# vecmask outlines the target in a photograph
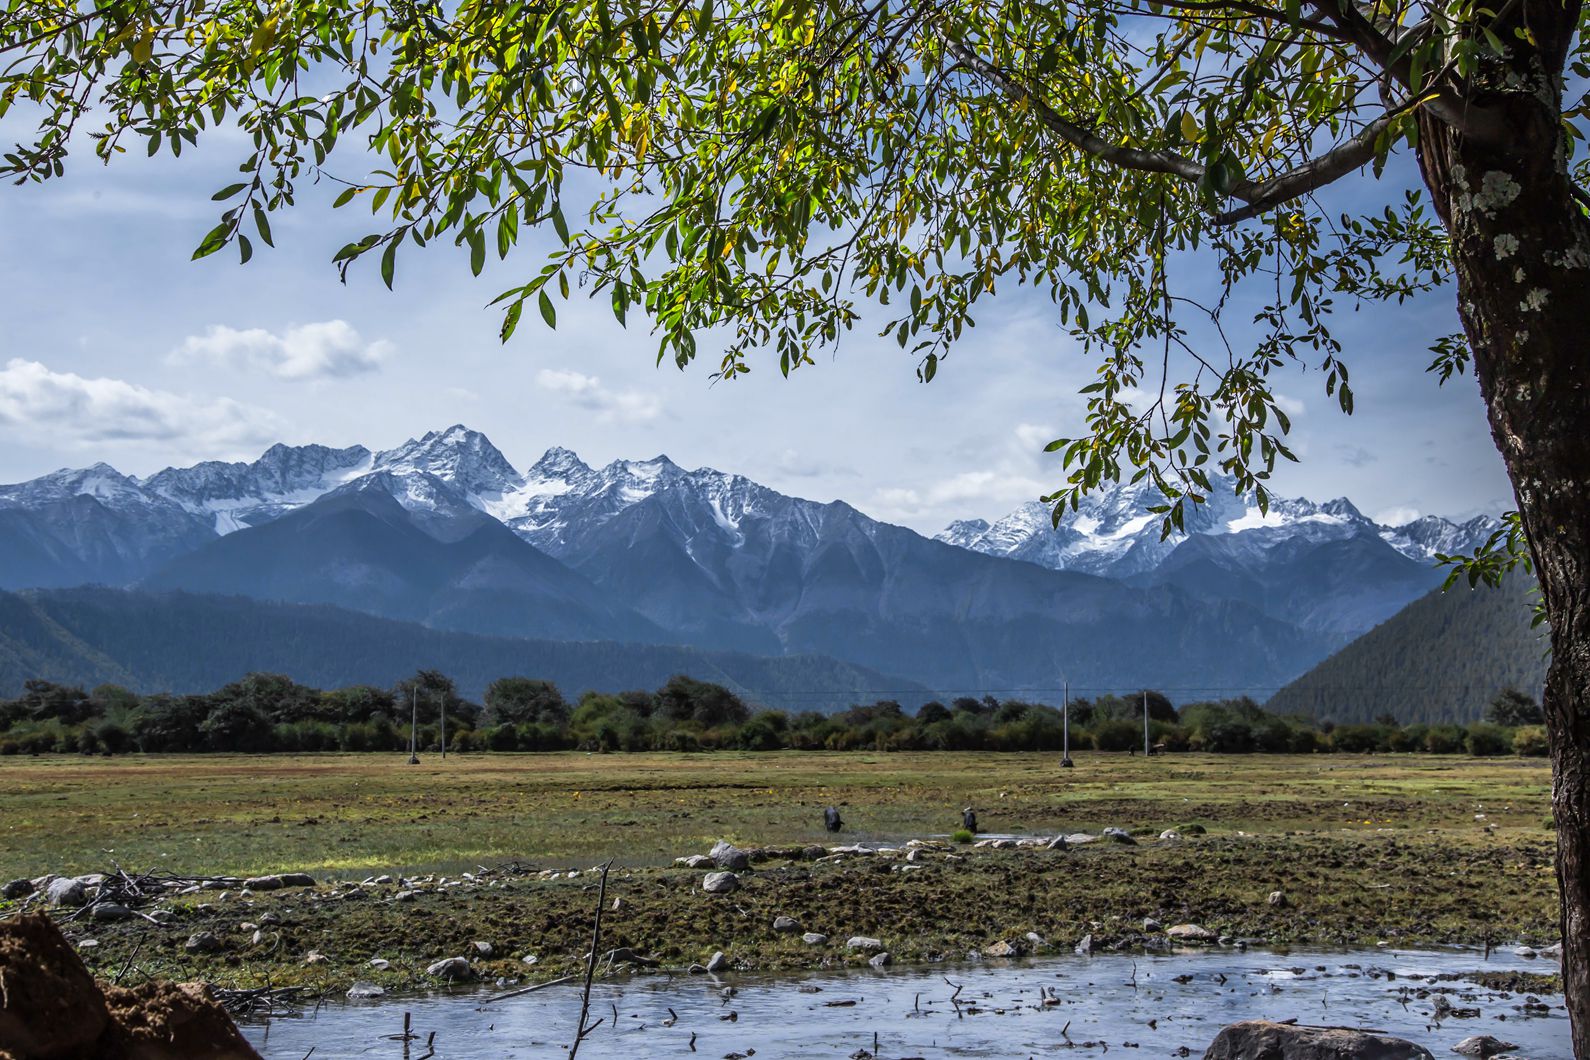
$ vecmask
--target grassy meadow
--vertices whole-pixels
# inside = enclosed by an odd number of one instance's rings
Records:
[[[839,805],[850,837],[893,841],[954,831],[962,805],[976,807],[983,831],[1046,833],[1118,826],[1155,830],[1198,822],[1215,835],[1383,835],[1481,846],[1510,837],[1548,840],[1550,769],[1539,759],[1414,756],[1249,756],[1176,754],[1145,759],[1122,754],[1078,753],[1076,768],[1061,770],[1053,754],[808,752],[600,755],[570,753],[427,756],[415,767],[399,755],[20,757],[0,759],[0,878],[99,871],[115,861],[130,870],[163,867],[187,873],[249,875],[290,869],[346,878],[386,872],[451,871],[512,860],[542,866],[588,866],[615,856],[625,866],[662,865],[722,838],[754,846],[823,841],[822,807]]]
[[[616,857],[602,945],[630,947],[678,970],[723,948],[739,970],[792,971],[863,964],[867,953],[844,948],[851,934],[881,938],[898,963],[964,960],[969,952],[1034,932],[1046,940],[1035,952],[1066,952],[1086,934],[1102,945],[1142,946],[1144,917],[1277,945],[1549,944],[1558,937],[1546,766],[1541,760],[1386,756],[1078,755],[1076,769],[1060,770],[1054,755],[981,753],[722,753],[704,754],[554,754],[429,757],[415,768],[390,755],[9,758],[0,762],[0,877],[162,867],[191,875],[311,871],[321,887],[253,893],[213,890],[161,900],[171,922],[67,920],[65,931],[103,977],[199,979],[241,987],[294,984],[336,995],[361,978],[391,989],[435,988],[428,964],[490,940],[496,955],[472,962],[479,978],[544,979],[580,971],[588,945],[598,863]],[[887,857],[759,862],[731,895],[705,894],[700,871],[673,866],[676,855],[703,852],[719,837],[752,847],[823,843],[822,807],[839,805],[847,825],[840,842],[948,835],[971,804],[986,832],[1053,833],[1117,825],[1144,836],[1135,847],[1099,842],[1065,851],[940,848],[910,864]],[[830,938],[820,945],[772,929],[781,915]],[[202,930],[221,940],[217,952],[189,953],[184,942]],[[332,883],[391,873],[391,883],[349,889]],[[482,864],[504,868],[485,883],[458,876]],[[1158,841],[1160,830],[1196,825],[1182,841]],[[0,918],[20,906],[0,900]]]

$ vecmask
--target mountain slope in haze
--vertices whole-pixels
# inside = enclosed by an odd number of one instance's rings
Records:
[[[1444,593],[1437,590],[1422,597],[1278,691],[1267,704],[1271,710],[1345,722],[1365,722],[1389,713],[1403,723],[1450,721],[1465,723],[1480,719],[1491,699],[1506,686],[1540,697],[1546,668],[1544,628],[1533,628],[1533,580],[1515,574],[1498,589],[1456,586]]]
[[[31,586],[48,587],[88,584],[124,584],[151,568],[194,549],[214,536],[204,521],[161,497],[150,495],[135,482],[103,463],[86,469],[61,471],[16,486],[0,486],[0,588]]]
[[[454,678],[462,694],[478,700],[492,679],[520,675],[551,680],[570,697],[586,690],[654,689],[678,672],[726,686],[758,704],[795,710],[833,710],[876,698],[880,691],[910,693],[916,683],[815,656],[760,657],[669,646],[499,638],[439,631],[329,607],[263,603],[249,599],[102,589],[0,592],[0,696],[16,695],[26,679],[39,678],[88,687],[110,681],[140,692],[209,692],[251,671],[283,673],[303,683],[325,688],[364,683],[386,687],[422,668],[439,668]]]
[[[659,641],[664,633],[557,561],[535,550],[497,521],[475,512],[435,523],[397,503],[378,477],[357,482],[277,519],[227,535],[167,565],[143,583],[148,589],[245,596],[276,602],[327,604],[461,632],[556,639]]]

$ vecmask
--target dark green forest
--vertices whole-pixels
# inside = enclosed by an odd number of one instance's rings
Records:
[[[1063,711],[1047,704],[989,697],[927,702],[912,712],[893,699],[860,704],[834,714],[753,709],[730,688],[677,674],[656,689],[584,694],[572,703],[550,680],[513,676],[490,682],[479,704],[461,695],[451,677],[426,669],[386,687],[359,685],[323,690],[274,674],[254,673],[206,694],[139,694],[109,683],[90,689],[31,679],[18,697],[0,701],[0,756],[78,753],[397,751],[450,749],[458,752],[584,750],[592,751],[955,750],[1059,751],[1065,746],[1068,715],[1070,748],[1139,753],[1146,737],[1155,752],[1203,751],[1221,753],[1411,752],[1538,755],[1547,752],[1540,708],[1530,696],[1510,689],[1495,700],[1484,723],[1399,726],[1391,717],[1367,724],[1339,725],[1277,715],[1246,698],[1191,703],[1179,708],[1158,691],[1075,700]]]
[[[1500,689],[1513,687],[1539,699],[1547,666],[1545,628],[1532,628],[1534,581],[1526,576],[1512,576],[1499,588],[1458,586],[1424,596],[1278,691],[1267,703],[1271,711],[1345,722],[1362,722],[1387,715],[1403,722],[1466,723],[1480,719]]]

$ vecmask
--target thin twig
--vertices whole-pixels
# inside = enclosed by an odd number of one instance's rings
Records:
[[[594,919],[591,948],[588,957],[580,1012],[576,1036],[571,1045],[567,1060],[574,1060],[581,1042],[602,1020],[588,1027],[586,1021],[588,1016],[591,990],[600,943],[601,923],[608,874],[614,859],[610,859],[602,868]]]
[[[483,999],[482,1004],[489,1004],[506,999],[520,996],[575,979],[578,975],[572,974],[560,978],[504,993],[496,995]]]

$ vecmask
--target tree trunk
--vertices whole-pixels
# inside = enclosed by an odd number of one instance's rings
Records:
[[[1512,133],[1506,146],[1482,146],[1428,117],[1421,120],[1420,164],[1453,243],[1460,311],[1495,440],[1511,478],[1550,622],[1552,654],[1543,703],[1551,741],[1564,980],[1575,1057],[1590,1060],[1590,227],[1567,173],[1560,115],[1561,77],[1541,73],[1561,69],[1558,50],[1543,39],[1541,50],[1510,58],[1489,101],[1504,113]],[[1558,5],[1550,16],[1575,20],[1578,4]]]

